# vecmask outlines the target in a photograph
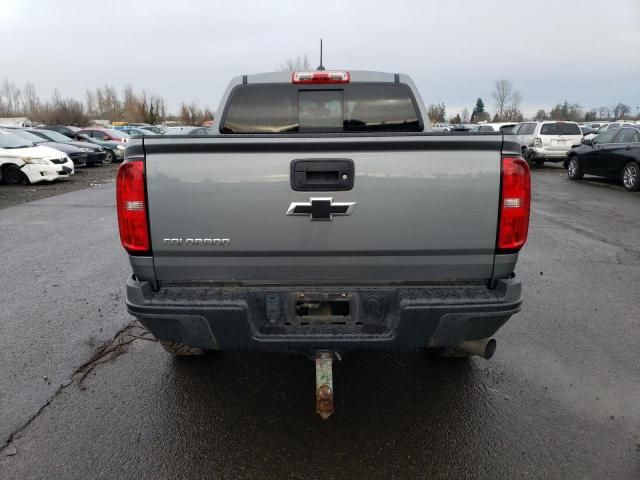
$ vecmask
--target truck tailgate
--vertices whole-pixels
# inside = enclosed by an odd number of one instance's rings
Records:
[[[300,283],[400,282],[480,280],[492,277],[498,216],[502,135],[470,136],[419,134],[392,134],[383,136],[251,136],[144,139],[149,218],[155,275],[159,281],[184,281]],[[292,160],[352,160],[355,174],[352,189],[339,191],[295,191],[292,187]],[[355,203],[348,215],[335,215],[331,220],[313,221],[310,215],[286,215],[294,203],[310,204],[312,198],[331,198],[333,202]]]

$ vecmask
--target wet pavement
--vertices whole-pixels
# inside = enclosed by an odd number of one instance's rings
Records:
[[[135,328],[119,333],[131,320],[122,307],[123,285],[129,268],[117,242],[112,184],[0,210],[0,240],[10,255],[0,289],[0,365],[0,479],[53,478],[276,478],[280,479],[397,478],[501,478],[640,479],[640,194],[633,194],[608,181],[569,182],[561,168],[549,167],[534,170],[534,200],[529,244],[522,253],[516,273],[523,279],[525,305],[497,334],[498,350],[492,360],[437,360],[422,353],[354,352],[335,365],[336,412],[326,423],[314,415],[314,364],[306,358],[273,354],[223,352],[200,358],[173,360],[157,344]],[[95,360],[83,382],[75,372],[94,355]],[[117,346],[109,356],[95,355],[100,345]]]

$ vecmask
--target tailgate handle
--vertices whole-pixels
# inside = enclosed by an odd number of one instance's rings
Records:
[[[352,160],[348,159],[305,159],[291,161],[291,186],[293,190],[300,191],[344,191],[353,189],[354,179],[354,164]]]

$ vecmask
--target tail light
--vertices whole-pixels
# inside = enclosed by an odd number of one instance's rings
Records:
[[[542,138],[538,137],[536,137],[534,141],[534,146],[538,147],[542,146]]]
[[[118,170],[116,184],[116,195],[118,219],[121,242],[124,248],[131,254],[142,255],[150,252],[150,244],[146,202],[144,161],[135,160],[121,164]]]
[[[350,76],[349,72],[343,71],[313,71],[311,72],[294,72],[292,76],[292,83],[297,84],[325,84],[346,83],[350,83]]]
[[[499,217],[499,225],[497,247],[498,253],[515,253],[523,247],[527,240],[530,212],[531,192],[529,167],[522,157],[502,157],[501,174],[501,187]]]

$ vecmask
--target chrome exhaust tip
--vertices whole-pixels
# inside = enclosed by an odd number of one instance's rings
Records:
[[[493,356],[495,352],[497,347],[497,343],[495,339],[491,338],[483,338],[485,339],[469,340],[465,341],[458,345],[457,344],[457,348],[471,355],[475,355],[479,356],[488,360]]]

